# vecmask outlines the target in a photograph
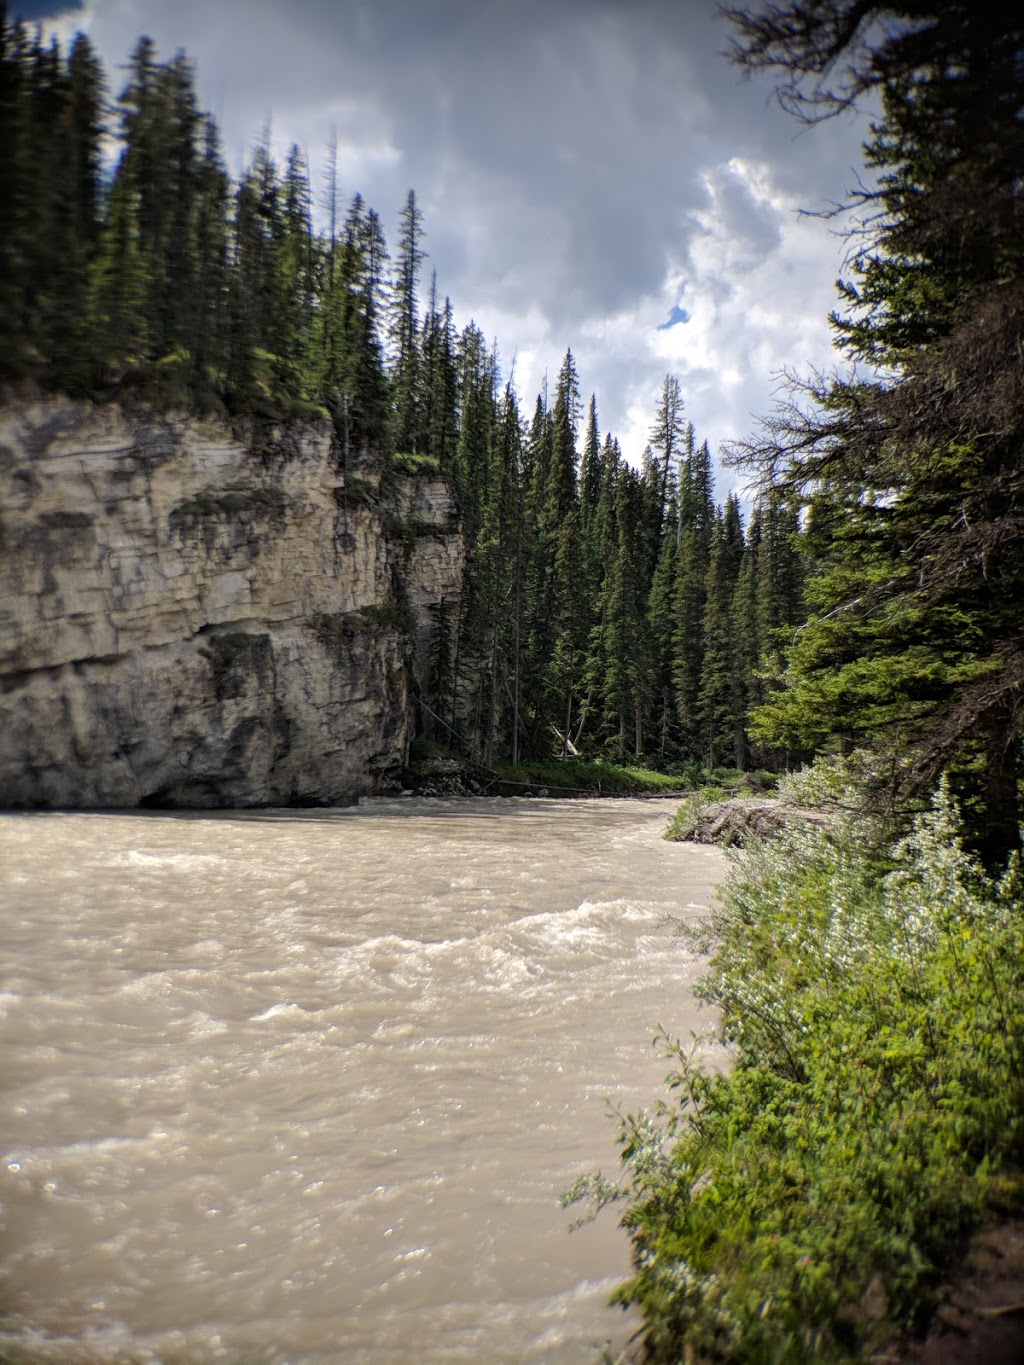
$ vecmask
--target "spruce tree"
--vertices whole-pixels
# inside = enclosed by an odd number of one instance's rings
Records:
[[[735,766],[741,771],[748,767],[752,756],[747,727],[751,710],[763,698],[759,672],[762,660],[763,632],[760,591],[764,566],[761,508],[755,505],[749,521],[731,609],[730,631],[732,644],[731,675],[731,691]]]
[[[617,758],[623,759],[630,748],[637,756],[644,751],[643,719],[649,696],[649,669],[646,606],[646,544],[636,533],[636,527],[643,514],[644,494],[640,477],[627,464],[619,468],[616,491],[617,546],[608,574],[604,628],[606,668],[602,701],[614,731]]]
[[[762,710],[758,723],[763,739],[802,748],[859,743],[878,749],[899,796],[921,790],[945,767],[968,805],[977,847],[994,863],[1019,844],[1019,794],[1024,656],[1016,604],[1024,593],[1024,501],[1018,476],[1024,412],[1019,381],[1019,340],[1024,324],[1024,206],[1019,171],[1024,161],[1022,22],[1016,9],[975,0],[924,0],[911,11],[894,4],[790,0],[733,16],[739,31],[738,56],[748,66],[781,69],[781,97],[812,120],[869,91],[882,107],[865,154],[875,178],[854,195],[863,243],[841,292],[848,313],[833,320],[846,354],[882,367],[880,375],[811,386],[812,411],[783,411],[746,453],[781,488],[811,504],[829,501],[834,537],[808,590],[813,616],[789,649],[786,687]]]
[[[659,404],[650,438],[656,465],[656,511],[655,544],[660,540],[661,527],[668,510],[669,492],[674,463],[683,448],[688,429],[684,424],[684,405],[678,378],[667,374],[663,381]]]
[[[659,754],[664,759],[677,746],[677,710],[673,685],[673,670],[675,627],[674,598],[676,581],[679,532],[679,513],[675,476],[670,474],[666,511],[661,530],[659,551],[651,584],[647,607],[647,628],[650,656],[651,723]]]
[[[6,2],[0,5],[0,372],[8,375],[20,372],[25,364],[28,334],[26,329],[27,299],[26,259],[32,230],[29,130],[29,104],[26,96],[28,37],[24,24],[11,18]]]
[[[692,423],[685,434],[685,451],[679,491],[678,546],[676,557],[673,602],[674,621],[672,679],[682,752],[690,759],[702,760],[701,719],[701,683],[705,649],[705,609],[712,537],[715,525],[711,461],[706,442],[697,447]]]
[[[551,414],[542,395],[538,395],[525,446],[526,516],[527,535],[524,550],[526,565],[524,603],[525,639],[521,680],[521,712],[526,747],[533,753],[539,750],[545,718],[545,675],[554,645],[552,594],[554,556],[546,509],[549,477],[552,460],[553,426]]]
[[[208,114],[202,121],[200,150],[196,174],[195,231],[197,262],[194,283],[193,333],[188,340],[196,382],[200,391],[208,397],[221,387],[229,356],[228,308],[229,288],[229,237],[227,219],[230,194],[229,178],[222,158],[218,129]]]
[[[394,421],[394,438],[397,450],[415,452],[422,447],[422,434],[420,427],[420,368],[418,308],[418,284],[420,267],[424,258],[422,217],[414,192],[410,189],[401,215],[389,333],[391,344],[395,416]]]
[[[585,588],[582,571],[576,440],[580,409],[579,383],[573,354],[567,350],[559,373],[551,425],[551,458],[538,536],[550,563],[549,594],[551,650],[547,665],[547,688],[550,700],[550,723],[563,732],[563,753],[566,749],[582,697],[584,650],[586,641]]]
[[[450,298],[445,299],[443,309],[438,306],[436,271],[431,275],[431,287],[428,306],[423,320],[421,345],[422,365],[422,417],[421,424],[425,453],[443,469],[450,472],[455,462],[458,423],[457,410],[458,399],[454,328]]]
[[[743,539],[738,503],[734,495],[730,494],[723,510],[715,519],[707,577],[698,712],[698,753],[708,769],[735,762],[739,743],[738,736],[743,727],[742,698],[737,695],[733,627],[733,601],[742,563]]]

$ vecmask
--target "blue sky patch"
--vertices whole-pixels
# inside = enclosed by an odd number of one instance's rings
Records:
[[[656,330],[668,330],[681,323],[685,323],[689,321],[691,316],[687,310],[677,304],[672,308],[666,321],[658,326]]]

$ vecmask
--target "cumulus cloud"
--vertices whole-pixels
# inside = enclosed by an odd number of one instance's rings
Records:
[[[825,323],[840,251],[822,223],[796,218],[797,206],[817,207],[842,195],[858,162],[859,127],[839,120],[805,135],[770,104],[767,86],[741,80],[719,54],[728,38],[712,0],[486,0],[216,0],[87,0],[78,22],[89,31],[113,77],[139,34],[150,33],[165,56],[182,46],[196,62],[201,99],[219,120],[230,165],[237,171],[268,118],[279,152],[294,140],[306,148],[316,175],[327,141],[336,134],[343,190],[360,191],[392,228],[408,188],[414,187],[424,210],[429,261],[462,323],[473,317],[515,368],[526,408],[547,371],[554,376],[567,345],[576,353],[584,388],[597,390],[603,425],[619,433],[629,454],[639,458],[665,370],[679,372],[691,419],[712,442],[744,433],[770,402],[772,374],[784,363],[826,362],[829,348]]]

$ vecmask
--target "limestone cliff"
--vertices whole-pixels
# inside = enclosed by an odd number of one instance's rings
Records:
[[[234,433],[226,423],[177,415],[129,414],[116,407],[50,399],[0,408],[0,806],[128,807],[137,805],[216,806],[343,802],[393,785],[406,756],[411,727],[410,674],[423,667],[433,603],[458,593],[463,554],[448,487],[436,476],[407,478],[383,498],[379,470],[369,459],[342,470],[326,424],[306,423]]]

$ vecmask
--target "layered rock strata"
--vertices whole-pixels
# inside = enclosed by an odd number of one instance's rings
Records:
[[[0,806],[13,807],[239,806],[343,802],[393,786],[406,757],[411,728],[410,686],[429,649],[433,604],[458,595],[463,551],[448,487],[436,476],[409,477],[383,495],[379,467],[368,457],[343,468],[324,422],[234,431],[224,422],[51,399],[7,404],[0,412]]]

